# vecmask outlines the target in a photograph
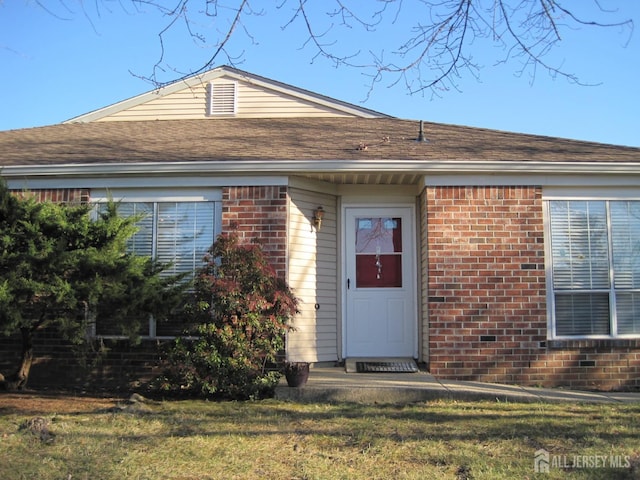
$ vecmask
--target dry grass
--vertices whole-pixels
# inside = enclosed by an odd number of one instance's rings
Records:
[[[551,468],[548,474],[534,474],[534,451],[542,448],[570,463],[576,457],[623,455],[635,466],[640,454],[640,404],[618,405],[575,405],[440,401],[406,406],[302,405],[273,401],[238,403],[216,403],[199,401],[123,404],[116,406],[114,399],[62,399],[0,395],[0,479],[235,479],[448,479],[581,478],[636,478],[635,468]],[[37,416],[45,420],[47,436],[28,428],[28,421]]]

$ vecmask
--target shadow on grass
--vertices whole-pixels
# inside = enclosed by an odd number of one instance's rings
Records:
[[[367,406],[355,404],[329,405],[299,405],[273,401],[251,402],[210,402],[188,400],[103,408],[89,412],[70,412],[69,415],[105,415],[135,418],[139,421],[160,422],[163,426],[158,438],[166,436],[180,437],[201,436],[210,437],[295,435],[333,437],[339,438],[364,435],[371,439],[413,441],[436,439],[440,441],[501,441],[511,439],[524,439],[532,445],[544,446],[550,439],[561,440],[568,444],[589,444],[596,440],[614,445],[640,444],[640,404],[611,405],[593,404],[569,405],[556,404],[471,402],[439,402],[401,406]]]
[[[74,477],[88,467],[89,457],[94,458],[98,451],[116,473],[104,472],[104,478],[116,478],[118,466],[134,460],[149,466],[149,454],[171,459],[171,467],[195,459],[205,462],[215,457],[215,465],[262,469],[278,478],[278,465],[283,462],[305,462],[318,468],[341,468],[346,479],[352,467],[364,468],[367,458],[374,458],[392,475],[396,466],[440,472],[444,475],[431,478],[457,478],[458,473],[476,473],[476,478],[523,478],[522,472],[532,472],[534,451],[544,449],[555,454],[606,454],[620,450],[630,456],[640,451],[640,404],[559,404],[437,401],[410,405],[298,404],[269,400],[257,402],[151,401],[132,402],[114,399],[91,410],[72,409],[56,417],[51,425],[56,437],[56,445],[47,447],[47,455],[73,466]],[[10,416],[4,429],[18,425],[28,413],[3,407],[3,416]],[[492,474],[480,475],[485,467],[507,472],[498,476]],[[584,476],[580,478],[608,478]]]
[[[73,417],[88,417],[109,416],[134,417],[141,421],[161,422],[162,426],[160,436],[197,436],[260,435],[267,437],[274,435],[318,435],[339,437],[365,431],[372,438],[400,438],[412,441],[435,437],[443,441],[500,440],[512,438],[525,438],[535,444],[544,444],[545,439],[553,438],[585,443],[594,438],[613,444],[636,443],[640,441],[640,404],[566,404],[439,401],[407,405],[313,404],[286,403],[270,400],[255,402],[212,402],[201,400],[183,400],[128,402],[124,399],[108,397],[99,398],[75,395],[30,393],[30,394],[0,394],[0,415],[7,416],[67,415]]]

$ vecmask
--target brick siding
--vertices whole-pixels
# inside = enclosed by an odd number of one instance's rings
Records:
[[[421,252],[423,288],[423,352],[431,373],[442,378],[607,390],[640,388],[640,340],[547,340],[547,321],[544,258],[543,210],[540,187],[428,187],[421,196]],[[126,340],[104,341],[109,353],[93,368],[83,368],[69,347],[45,331],[35,338],[36,355],[29,385],[74,388],[129,388],[152,377],[161,367],[162,357],[157,340],[143,340],[139,346],[130,346]],[[260,240],[278,274],[285,279],[287,252],[287,188],[276,186],[256,187],[227,187],[223,189],[222,232],[236,232],[243,241]],[[87,202],[91,193],[87,189],[33,190],[38,199],[62,202]],[[7,373],[16,367],[20,339],[2,337],[0,341],[0,372]]]
[[[640,387],[640,342],[632,341],[547,342],[547,320],[544,260],[543,208],[540,187],[430,187],[422,196],[422,211],[426,211],[428,308],[428,362],[431,373],[441,378],[549,386],[568,386],[576,388],[620,389]]]
[[[287,244],[287,187],[273,186],[250,186],[246,187],[224,187],[222,198],[222,233],[236,232],[242,242],[249,242],[255,239],[259,241],[271,264],[280,278],[286,278]]]

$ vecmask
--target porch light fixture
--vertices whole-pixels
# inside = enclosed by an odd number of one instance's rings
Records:
[[[322,206],[319,206],[318,208],[313,211],[313,224],[318,232],[321,228],[322,222],[324,215],[325,212]]]

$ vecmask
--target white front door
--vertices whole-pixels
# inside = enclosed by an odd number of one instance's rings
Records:
[[[345,297],[344,347],[343,357],[417,357],[417,332],[416,275],[414,245],[414,210],[410,207],[351,207],[345,209],[345,258],[346,264]]]

